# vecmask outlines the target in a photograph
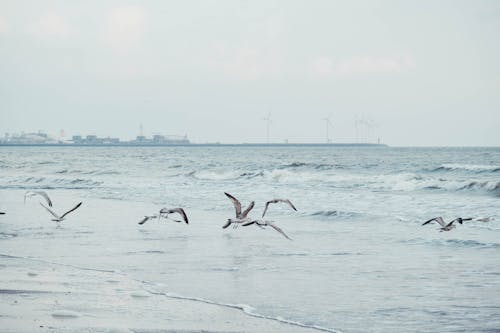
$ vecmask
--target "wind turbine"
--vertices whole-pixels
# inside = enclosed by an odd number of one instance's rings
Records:
[[[356,143],[359,143],[359,127],[362,123],[362,120],[358,114],[357,116],[356,114],[354,123],[355,127],[355,138]]]
[[[332,140],[330,140],[329,132],[329,128],[333,126],[330,120],[330,116],[331,118],[330,114],[327,118],[323,118],[324,122],[325,120],[326,128],[326,144],[331,143]]]
[[[267,116],[268,117],[264,117],[263,120],[266,121],[266,133],[267,137],[266,141],[268,145],[269,143],[269,137],[270,129],[270,125],[272,121],[271,120],[271,113],[269,112]]]

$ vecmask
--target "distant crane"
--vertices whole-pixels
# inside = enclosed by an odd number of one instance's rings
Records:
[[[266,121],[266,141],[268,145],[269,143],[269,137],[270,129],[270,125],[272,121],[271,120],[271,113],[269,112],[267,116],[268,117],[264,117],[263,120]]]

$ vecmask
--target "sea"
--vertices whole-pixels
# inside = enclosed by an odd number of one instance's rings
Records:
[[[23,258],[93,270],[109,270],[143,283],[145,291],[188,300],[238,308],[249,315],[329,332],[500,332],[500,148],[466,147],[462,148],[340,147],[334,145],[304,146],[222,146],[137,147],[0,147],[0,210],[8,213],[0,216],[0,263],[10,258]],[[260,228],[256,225],[222,228],[228,218],[234,217],[235,209],[223,192],[230,193],[241,201],[243,209],[253,200],[256,206],[248,216],[260,218],[267,201],[276,198],[288,198],[298,211],[283,203],[270,204],[265,219],[271,220],[292,239],[287,239],[270,227]],[[24,193],[31,190],[45,190],[54,200],[54,210],[65,211],[81,200],[83,205],[58,226],[38,203],[38,197],[24,199]],[[143,216],[157,213],[163,207],[183,207],[191,221],[187,224],[155,219],[138,226]],[[467,221],[448,232],[441,232],[436,224],[421,225],[427,220],[439,216],[448,222],[458,217],[490,218],[489,222]],[[15,201],[18,208],[8,206]]]

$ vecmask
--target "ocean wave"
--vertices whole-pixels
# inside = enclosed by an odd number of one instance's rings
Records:
[[[294,162],[287,164],[282,165],[277,169],[287,169],[302,168],[306,169],[308,168],[316,170],[322,170],[339,169],[343,169],[344,167],[343,165],[332,163],[312,163],[300,162],[296,161],[298,162]]]
[[[459,190],[485,190],[494,194],[497,196],[500,196],[500,182],[489,181],[481,182],[476,181],[472,181],[459,188]]]
[[[7,239],[16,237],[19,235],[16,233],[0,232],[0,239]]]
[[[187,176],[190,176],[196,179],[203,180],[213,180],[217,181],[226,180],[231,180],[239,178],[240,174],[239,172],[235,171],[212,171],[205,170],[201,171],[194,171],[187,174]]]
[[[421,238],[414,238],[416,239],[411,239],[403,241],[403,243],[414,244],[428,244],[434,246],[450,246],[454,247],[475,248],[500,248],[500,243],[485,243],[474,240],[452,239],[432,239],[432,240]]]
[[[226,170],[212,171],[204,170],[202,171],[193,171],[186,174],[184,176],[192,177],[199,180],[211,180],[215,181],[234,180],[240,178],[246,178],[248,179],[253,178],[260,177],[264,176],[264,172],[260,171],[244,171],[230,170]]]
[[[423,190],[458,192],[471,191],[500,197],[500,182],[488,180],[466,180],[444,177],[434,177],[429,175],[409,172],[382,174],[365,174],[338,172],[331,170],[303,169],[304,163],[300,162],[296,162],[287,165],[293,168],[279,168],[264,170],[205,170],[188,172],[185,176],[194,178],[199,180],[218,181],[241,180],[261,179],[268,183],[291,184],[319,184],[333,188],[383,190],[409,192]],[[320,212],[316,215],[331,215],[339,214],[339,212]]]
[[[307,163],[303,162],[291,162],[293,163],[283,165],[281,168],[295,168],[304,166],[308,165]]]
[[[485,248],[498,248],[500,247],[500,243],[485,243],[474,240],[467,240],[453,239],[449,239],[444,241],[443,240],[437,241],[438,246],[439,245],[449,245],[461,247],[466,247]]]
[[[465,164],[442,164],[442,165],[436,168],[431,170],[432,171],[455,171],[459,170],[470,171],[478,173],[483,172],[500,172],[500,166],[493,165]]]
[[[5,184],[0,185],[0,188],[5,189],[85,189],[94,188],[100,186],[104,182],[91,179],[77,178],[62,178],[40,177],[15,177],[12,179],[8,179]]]
[[[323,210],[321,211],[317,211],[310,214],[309,215],[309,216],[316,217],[323,217],[327,218],[334,217],[348,218],[357,216],[361,215],[361,213],[332,210]]]
[[[54,172],[56,174],[72,174],[93,175],[117,175],[122,174],[118,171],[112,170],[91,170],[85,171],[77,169],[62,169]]]

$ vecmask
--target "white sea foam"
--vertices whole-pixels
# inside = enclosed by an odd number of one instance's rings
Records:
[[[69,310],[60,310],[53,312],[51,315],[56,318],[77,318],[81,316],[81,314],[77,312]]]
[[[498,165],[491,165],[471,164],[444,164],[439,167],[443,169],[454,170],[458,170],[477,171],[500,171],[500,166]]]

